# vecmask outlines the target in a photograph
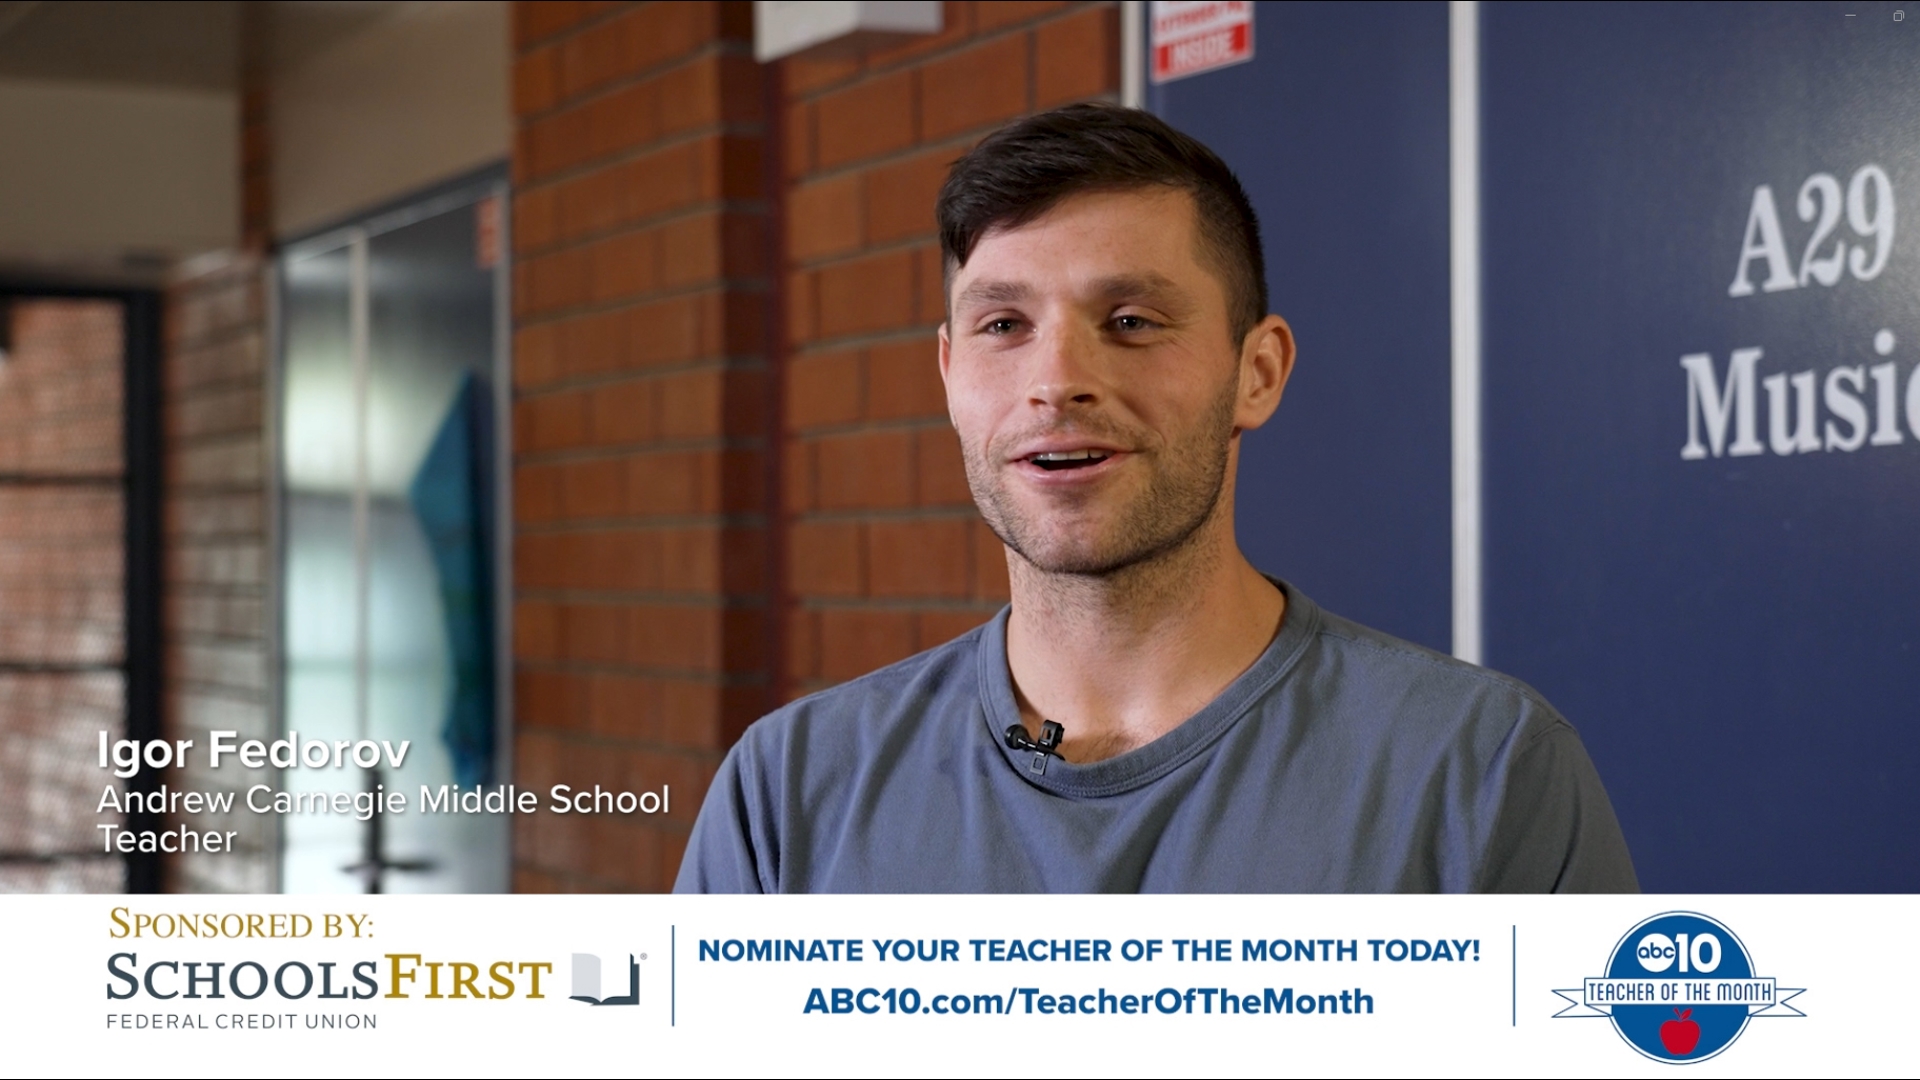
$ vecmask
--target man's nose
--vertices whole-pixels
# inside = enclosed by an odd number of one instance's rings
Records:
[[[1033,357],[1028,394],[1032,405],[1063,411],[1076,406],[1084,407],[1098,402],[1102,393],[1098,359],[1098,344],[1093,335],[1081,327],[1057,324],[1042,333]]]

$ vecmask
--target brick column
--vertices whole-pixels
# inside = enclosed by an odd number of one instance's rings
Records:
[[[274,736],[267,600],[272,563],[268,473],[272,459],[268,415],[267,269],[271,227],[268,97],[264,73],[264,5],[250,1],[242,6],[241,177],[240,250],[200,257],[178,269],[165,294],[162,392],[164,585],[163,590],[163,722],[170,738],[192,739],[204,749],[212,729],[237,731],[240,741]],[[234,853],[173,855],[164,861],[165,889],[177,892],[261,892],[277,887],[277,820],[242,810],[229,814],[179,815],[175,820],[197,830],[237,831]],[[210,771],[203,751],[190,755],[188,775],[168,785],[190,790],[234,792],[237,802],[254,782],[276,782],[271,770],[248,770],[232,760]]]
[[[1118,84],[1117,12],[1113,4],[1027,3],[947,3],[942,33],[861,57],[789,62],[784,65],[784,166],[790,182],[786,237],[787,294],[783,500],[788,514],[788,643],[784,686],[789,696],[845,680],[949,639],[989,617],[1008,598],[1003,548],[973,509],[939,379],[933,331],[945,316],[933,205],[949,164],[983,134],[1020,114],[1077,100],[1115,96]]]
[[[752,6],[743,3],[515,4],[515,545],[516,782],[538,791],[553,783],[642,790],[672,784],[675,810],[668,820],[539,816],[521,821],[515,837],[515,889],[653,890],[670,886],[697,806],[724,750],[774,702],[866,672],[949,638],[988,617],[1007,597],[1003,552],[974,512],[943,403],[931,333],[944,314],[931,204],[949,162],[988,129],[1027,111],[1117,90],[1117,8],[1105,3],[948,3],[943,33],[862,56],[758,66],[751,58]]]
[[[653,890],[670,888],[693,817],[723,751],[768,704],[766,270],[761,71],[752,58],[749,3],[521,3],[515,4],[514,429],[516,782],[543,794],[550,783],[640,791],[672,786],[669,819],[540,815],[521,820],[513,842],[516,890]]]
[[[270,459],[264,417],[266,354],[263,262],[254,254],[233,253],[200,260],[184,269],[167,291],[164,396],[164,569],[165,714],[169,737],[191,739],[206,748],[212,729],[237,730],[240,739],[271,739],[266,602],[269,550],[267,464]],[[167,861],[167,891],[255,892],[272,889],[276,880],[275,820],[241,810],[229,815],[182,815],[190,828],[237,830],[239,849],[233,854],[175,856]],[[195,750],[187,777],[166,782],[187,790],[244,792],[251,783],[272,781],[271,775],[230,762],[209,771],[204,754]]]

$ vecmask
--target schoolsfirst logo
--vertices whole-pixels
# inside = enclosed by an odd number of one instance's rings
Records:
[[[322,960],[309,958],[220,960],[151,959],[143,963],[138,951],[121,951],[108,957],[106,995],[113,1002],[145,997],[157,1001],[255,1001],[267,996],[285,1001],[322,1000],[537,1000],[547,998],[554,962],[533,960],[435,960],[419,953],[382,953],[378,959]]]
[[[1691,1064],[1717,1056],[1737,1040],[1754,1017],[1804,1017],[1791,1002],[1806,990],[1778,986],[1775,978],[1756,975],[1751,954],[1730,928],[1711,917],[1693,912],[1674,911],[1656,915],[1630,928],[1610,953],[1605,975],[1585,979],[1582,987],[1552,991],[1568,1003],[1554,1018],[1608,1017],[1621,1038],[1645,1057],[1668,1064]]]
[[[246,913],[147,913],[121,905],[109,911],[108,937],[118,946],[106,959],[105,997],[112,1002],[209,1002],[221,1007],[250,1002],[480,1001],[543,1000],[557,996],[555,960],[512,955],[468,956],[368,949],[366,940],[373,936],[373,918],[362,914]],[[598,956],[573,953],[572,998],[600,1005],[639,1004],[639,953],[629,953],[624,996],[617,985],[602,995]],[[210,959],[203,950],[212,941],[242,942],[241,955]]]

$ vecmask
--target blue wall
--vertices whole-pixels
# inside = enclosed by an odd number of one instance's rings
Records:
[[[1895,410],[1901,445],[1824,449],[1829,421],[1844,441],[1854,429],[1817,401],[1822,450],[1685,460],[1688,396],[1682,354],[1708,353],[1723,391],[1732,350],[1759,346],[1756,379],[1811,370],[1823,395],[1830,370],[1892,362],[1903,399],[1920,352],[1918,214],[1879,275],[1764,293],[1765,259],[1748,265],[1754,295],[1730,297],[1757,186],[1770,185],[1795,276],[1817,221],[1801,222],[1796,198],[1807,177],[1827,172],[1843,190],[1862,166],[1881,165],[1896,196],[1920,212],[1920,36],[1893,22],[1850,20],[1830,4],[1793,5],[1491,6],[1483,17],[1487,660],[1535,684],[1580,726],[1612,794],[1648,887],[1663,890],[1920,890],[1913,828],[1920,815],[1920,437]],[[1818,256],[1860,241],[1843,214]],[[1754,385],[1757,441],[1769,441],[1768,390]],[[1872,346],[1883,328],[1898,342],[1884,358]],[[1877,411],[1870,374],[1862,394],[1870,426]]]
[[[1243,442],[1237,518],[1241,546],[1260,569],[1285,577],[1329,609],[1441,651],[1449,649],[1450,611],[1448,132],[1447,9],[1439,3],[1363,4],[1258,4],[1255,61],[1149,89],[1150,108],[1220,152],[1246,183],[1261,220],[1273,310],[1290,320],[1299,344],[1299,361],[1275,419]]]
[[[1916,891],[1920,880],[1920,476],[1920,24],[1891,22],[1892,5],[1491,4],[1480,7],[1486,662],[1538,686],[1580,729],[1606,781],[1649,891]],[[1301,368],[1273,427],[1250,440],[1242,476],[1241,539],[1254,559],[1340,612],[1433,647],[1448,647],[1447,7],[1428,5],[1258,5],[1254,62],[1154,88],[1149,106],[1220,150],[1251,188],[1266,227],[1275,308],[1299,329]],[[1706,354],[1717,392],[1726,393],[1732,352],[1752,348],[1754,453],[1737,454],[1739,399],[1716,457],[1696,387],[1692,419],[1704,456],[1689,459],[1689,355]],[[1812,372],[1815,451],[1774,452],[1768,378]],[[1813,259],[1850,247],[1831,286],[1799,271],[1822,210],[1817,192],[1802,222],[1797,196],[1815,174],[1831,175],[1841,212]],[[1759,186],[1770,188],[1793,288],[1764,289],[1776,276],[1763,253],[1746,261],[1752,295],[1729,296],[1744,247],[1767,247],[1752,217]],[[1871,165],[1884,175],[1897,207],[1890,255],[1874,274],[1878,197]]]

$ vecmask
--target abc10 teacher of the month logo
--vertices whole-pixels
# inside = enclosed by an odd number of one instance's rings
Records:
[[[1558,1018],[1608,1017],[1621,1038],[1644,1056],[1663,1063],[1688,1064],[1713,1058],[1732,1045],[1755,1017],[1804,1017],[1790,1002],[1805,990],[1777,986],[1775,978],[1756,975],[1751,954],[1733,931],[1713,918],[1693,912],[1666,912],[1643,921],[1627,931],[1610,953],[1605,976],[1585,978],[1582,988],[1553,990],[1569,1004],[1554,1015]]]

